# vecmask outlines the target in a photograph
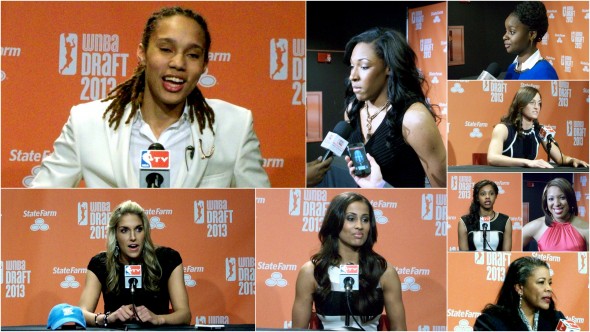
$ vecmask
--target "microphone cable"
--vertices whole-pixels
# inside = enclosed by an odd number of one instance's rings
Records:
[[[365,331],[365,330],[357,320],[355,316],[352,311],[350,302],[352,295],[352,290],[346,293],[346,300],[348,311],[350,315],[353,319],[354,321],[360,329],[361,331]]]

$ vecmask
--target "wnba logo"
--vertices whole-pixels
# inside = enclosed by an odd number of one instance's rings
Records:
[[[77,34],[71,33],[62,33],[60,36],[59,61],[59,73],[62,75],[75,75],[77,71],[77,60],[78,38]]]
[[[422,210],[421,214],[423,220],[433,220],[433,208],[434,204],[433,199],[433,194],[422,194]]]
[[[226,281],[236,281],[236,258],[234,257],[228,257],[225,259],[226,271]]]
[[[581,274],[588,274],[588,253],[586,252],[578,252],[578,272]]]
[[[290,190],[289,201],[289,215],[296,216],[302,215],[301,214],[301,190],[299,189],[292,189]]]
[[[276,80],[286,80],[288,76],[288,41],[285,39],[276,39],[272,38],[270,42],[270,75],[271,79]]]
[[[88,203],[86,202],[78,202],[78,225],[83,226],[89,225],[88,224]]]
[[[194,201],[194,222],[197,224],[203,224],[204,222],[204,217],[205,213],[204,208],[204,203],[203,199],[198,201]]]

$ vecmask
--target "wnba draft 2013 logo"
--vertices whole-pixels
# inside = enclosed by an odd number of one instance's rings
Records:
[[[81,201],[77,203],[77,222],[78,226],[89,227],[90,233],[90,239],[106,239],[107,228],[111,213],[111,206],[110,202],[85,202]]]
[[[77,64],[78,36],[74,33],[60,33],[59,60],[59,73],[62,75],[75,75],[77,72]]]
[[[289,215],[293,216],[297,216],[301,215],[301,190],[299,189],[291,189],[289,193]]]
[[[225,261],[226,269],[226,281],[231,282],[238,282],[238,295],[255,295],[255,257],[226,257]]]
[[[290,45],[288,39],[282,38],[271,38],[269,47],[270,51],[269,76],[271,80],[284,81],[289,79],[289,68],[291,68],[291,79],[293,82],[292,87],[294,91],[291,103],[294,105],[304,105],[305,87],[305,38],[293,38]]]

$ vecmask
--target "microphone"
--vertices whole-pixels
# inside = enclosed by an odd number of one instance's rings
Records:
[[[489,227],[489,224],[491,220],[492,219],[488,216],[484,217],[480,217],[480,229],[482,229],[483,233],[483,251],[487,251],[486,246],[486,244],[490,247],[488,243],[487,242],[487,231]]]
[[[125,284],[125,288],[130,289],[132,296],[135,292],[136,288],[142,288],[142,265],[125,265],[124,268]]]
[[[539,132],[539,134],[543,142],[551,142],[557,144],[554,138],[556,133],[555,130],[551,127],[543,125],[541,125]]]
[[[343,152],[346,148],[348,144],[347,138],[348,139],[353,129],[348,122],[343,120],[338,122],[334,129],[327,134],[325,138],[320,146],[328,150],[323,157],[322,162],[324,161],[334,154],[341,156]]]
[[[483,71],[482,72],[477,79],[478,80],[497,80],[497,75],[498,77],[501,72],[501,68],[498,63],[494,62],[493,62],[489,65],[488,65],[487,69]]]
[[[154,143],[149,146],[148,150],[141,150],[140,173],[140,188],[170,188],[170,151],[165,149],[161,143]]]
[[[560,319],[555,331],[565,331],[572,332],[579,331],[581,330],[579,326],[574,322],[571,320],[564,319]]]
[[[350,326],[350,316],[352,312],[350,303],[352,295],[352,290],[359,290],[359,265],[340,265],[340,273],[339,277],[340,285],[340,290],[344,290],[345,292],[348,310],[347,310],[345,318],[345,326]]]

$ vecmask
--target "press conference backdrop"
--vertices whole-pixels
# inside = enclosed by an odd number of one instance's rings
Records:
[[[589,299],[588,292],[588,252],[563,252],[555,253],[551,252],[537,253],[509,252],[456,252],[448,254],[448,307],[447,311],[448,325],[448,330],[463,331],[471,331],[476,319],[480,314],[486,304],[495,302],[510,263],[520,257],[527,256],[533,256],[544,260],[549,264],[553,282],[552,286],[557,310],[561,311],[569,319],[577,323],[582,331],[588,331],[588,303]]]
[[[2,255],[0,263],[0,281],[2,285],[2,326],[46,324],[49,311],[54,305],[64,302],[77,305],[85,282],[86,268],[92,256],[106,249],[106,230],[111,211],[121,202],[130,199],[139,203],[145,210],[150,221],[152,238],[155,244],[170,247],[178,251],[183,259],[184,279],[194,323],[209,324],[253,324],[255,320],[254,311],[254,279],[255,275],[254,228],[254,189],[216,190],[183,190],[171,189],[164,195],[141,189],[129,190],[104,189],[88,190],[55,189],[51,190],[32,190],[2,189]],[[95,312],[104,312],[102,296]]]
[[[437,189],[397,190],[370,190],[356,189],[370,200],[375,212],[378,234],[375,250],[387,259],[388,263],[397,269],[402,286],[407,325],[409,330],[445,330],[446,286],[446,191]],[[257,269],[256,322],[257,328],[290,328],[292,323],[291,311],[295,294],[295,284],[299,269],[320,247],[318,235],[326,210],[332,198],[343,191],[334,189],[326,190],[298,189],[257,189],[256,194],[256,235]],[[428,303],[427,311],[423,304]]]
[[[408,9],[408,42],[417,55],[418,59],[418,66],[428,84],[427,96],[430,102],[438,106],[435,110],[440,117],[438,125],[439,130],[446,146],[447,140],[447,95],[446,91],[447,87],[447,36],[446,32],[447,28],[447,2],[441,2],[441,3],[420,7]]]
[[[498,187],[498,194],[494,206],[494,211],[508,215],[513,228],[512,233],[512,251],[521,251],[523,218],[522,220],[522,203],[522,175],[519,173],[449,173],[447,182],[448,184],[448,221],[449,225],[448,236],[448,251],[458,251],[458,225],[462,216],[468,214],[470,205],[473,200],[473,185],[479,181],[486,179],[495,182]]]
[[[507,114],[510,105],[518,89],[525,84],[537,88],[540,92],[542,100],[542,108],[538,119],[541,124],[553,127],[556,132],[555,138],[564,154],[588,161],[588,127],[589,85],[587,81],[450,81],[448,94],[450,111],[449,118],[448,162],[450,166],[465,165],[472,165],[472,153],[487,153],[494,126],[500,122],[501,117]],[[547,160],[547,155],[540,146],[538,158]]]
[[[543,1],[546,7],[549,23],[549,30],[543,38],[537,45],[543,57],[551,63],[557,72],[558,76],[561,80],[588,80],[589,76],[589,49],[588,45],[589,31],[588,21],[590,17],[589,10],[589,3],[586,1]]]
[[[209,69],[201,78],[198,85],[206,98],[218,98],[250,109],[253,113],[255,130],[260,140],[264,166],[274,187],[304,187],[305,171],[305,119],[304,94],[306,90],[305,63],[305,5],[303,1],[283,2],[104,2],[5,2],[1,2],[2,54],[2,159],[2,187],[23,187],[29,185],[42,158],[53,150],[53,143],[59,135],[73,105],[104,98],[111,89],[131,76],[138,63],[136,53],[146,21],[152,13],[166,6],[180,5],[201,13],[207,21],[212,37]]]

